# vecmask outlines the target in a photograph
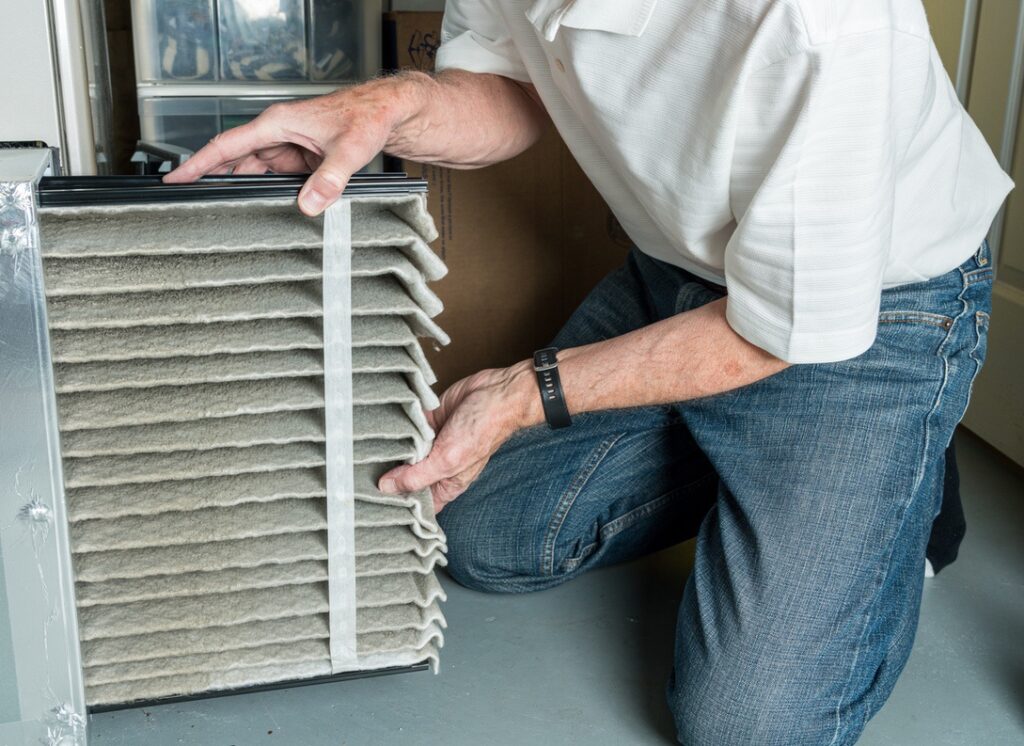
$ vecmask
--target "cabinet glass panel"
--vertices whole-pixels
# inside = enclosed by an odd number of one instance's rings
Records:
[[[138,81],[143,82],[176,81],[209,81],[217,78],[217,39],[213,0],[137,0],[133,4]]]
[[[362,71],[365,41],[363,37],[365,10],[364,3],[359,0],[310,0],[309,38],[310,50],[310,78],[317,81],[348,80],[364,77],[369,71]]]
[[[305,7],[302,0],[218,0],[218,20],[220,32],[221,74],[223,80],[256,81],[302,80],[307,78],[307,53],[305,33]]]

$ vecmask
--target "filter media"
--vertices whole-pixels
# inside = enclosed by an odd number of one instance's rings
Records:
[[[354,197],[328,221],[305,218],[285,199],[43,209],[39,219],[88,705],[110,705],[426,662],[436,665],[446,623],[438,605],[445,597],[433,571],[444,564],[445,542],[428,495],[383,496],[374,484],[391,465],[424,457],[433,436],[422,411],[437,406],[431,371],[416,337],[444,344],[448,339],[434,320],[443,307],[426,282],[443,277],[446,268],[427,246],[436,235],[422,195]]]

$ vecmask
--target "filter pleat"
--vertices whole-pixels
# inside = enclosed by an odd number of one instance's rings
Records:
[[[327,559],[327,552],[322,531],[271,535],[251,539],[229,540],[214,543],[177,545],[121,550],[106,550],[76,553],[74,559],[77,578],[81,581],[96,582],[118,578],[135,578],[166,574],[172,565],[179,572],[200,572],[239,567],[258,567],[268,564]],[[408,527],[373,527],[359,528],[355,530],[356,559],[411,554],[425,559],[438,551],[446,551],[445,541],[442,537],[428,539],[418,536]]]
[[[291,499],[264,503],[250,503],[228,508],[211,508],[200,511],[185,511],[159,514],[152,516],[132,516],[109,520],[82,521],[71,525],[71,536],[76,553],[122,549],[131,549],[217,542],[290,533],[302,533],[326,529],[325,507],[323,501],[315,499]]]
[[[76,553],[227,541],[286,533],[302,533],[326,529],[326,519],[323,500],[317,499],[292,499],[256,502],[199,510],[162,512],[152,515],[134,515],[111,519],[97,519],[71,523],[71,534]],[[356,528],[409,527],[417,537],[428,539],[439,539],[443,536],[432,518],[424,515],[428,510],[429,498],[425,494],[419,498],[419,508],[414,511],[400,505],[387,505],[360,500],[355,516]]]
[[[145,292],[103,295],[59,296],[48,300],[48,316],[50,327],[57,330],[111,329],[145,326],[160,326],[306,317],[322,316],[322,291],[319,282],[291,282],[156,292]],[[420,306],[394,276],[371,276],[352,279],[352,310],[355,315],[403,316],[423,336],[432,336],[447,341],[447,337],[431,319],[438,312],[434,303],[429,304],[436,310],[434,314]]]
[[[79,607],[216,594],[220,593],[313,583],[327,580],[326,560],[300,560],[296,561],[262,565],[255,568],[232,568],[151,576],[143,578],[119,578],[96,582],[79,582],[76,587],[76,599]],[[370,555],[357,561],[357,576],[370,577],[398,574],[429,574],[437,564],[445,564],[444,555],[437,550],[424,558],[411,553],[392,555]]]
[[[127,637],[99,639],[82,644],[83,663],[87,667],[158,660],[166,657],[160,651],[175,650],[181,655],[193,655],[254,648],[312,640],[325,640],[330,633],[326,614],[291,619],[249,623],[227,627],[212,627],[202,631],[183,630]],[[411,624],[402,628],[362,633],[356,637],[359,648],[363,654],[397,651],[407,648],[420,648],[429,643],[443,641],[443,619],[436,604],[428,609],[422,609],[423,614],[410,615]]]
[[[446,622],[437,601],[425,606],[420,606],[413,604],[401,604],[361,609],[358,613],[359,627],[363,634],[411,629],[423,630],[433,623],[445,628]]]
[[[40,221],[41,244],[45,258],[64,258],[142,256],[231,252],[261,252],[265,250],[318,247],[323,245],[323,221],[305,219],[294,209],[294,203],[279,201],[220,202],[213,210],[209,203],[190,203],[139,205],[123,208],[61,208],[45,210]]]
[[[62,447],[66,457],[79,458],[169,452],[184,450],[200,451],[221,448],[237,448],[258,445],[279,445],[302,442],[322,442],[324,438],[323,413],[321,409],[304,410],[200,419],[187,422],[168,422],[145,425],[132,425],[65,432],[62,437]],[[393,416],[405,414],[399,405],[392,405],[396,411]],[[411,432],[416,432],[411,422],[405,428]]]
[[[51,328],[59,330],[200,324],[268,319],[319,317],[322,313],[322,291],[318,282],[307,282],[213,288],[162,292],[52,298],[48,303],[48,317]]]
[[[168,453],[148,453],[124,456],[67,459],[64,466],[65,484],[70,490],[75,488],[147,483],[299,469],[325,466],[323,450],[314,443],[292,443],[278,446],[254,446],[250,448],[222,448],[199,451],[176,451]]]
[[[332,671],[330,658],[319,661],[310,661],[302,663],[271,664],[211,673],[174,675],[140,681],[130,681],[112,684],[94,686],[87,684],[85,689],[87,702],[94,706],[117,704],[142,700],[153,700],[173,696],[191,696],[209,692],[242,688],[273,682],[301,681],[305,679],[330,675]]]
[[[428,493],[423,493],[418,499],[415,509],[402,505],[388,505],[357,498],[356,515],[356,524],[360,527],[379,527],[408,526],[418,537],[440,539],[443,535],[428,505],[430,498]]]
[[[218,354],[239,354],[296,350],[322,350],[321,319],[282,319],[203,325],[175,325],[163,327],[142,327],[131,329],[51,330],[52,359],[56,364],[144,360],[166,360],[177,357],[197,357]],[[405,350],[432,384],[434,377],[411,328],[402,317],[374,316],[353,317],[354,364],[362,347],[399,347]]]
[[[310,661],[320,661],[329,656],[328,642],[320,640],[306,640],[295,642],[198,654],[167,657],[129,663],[95,666],[86,669],[86,676],[92,686],[131,681],[136,682],[147,679],[159,679],[169,672],[188,674],[223,672],[241,668],[250,668],[257,665],[292,664]]]
[[[432,384],[436,382],[436,377],[426,359],[410,354],[410,349],[420,349],[417,344],[410,347],[400,346],[378,346],[356,347],[353,351],[353,373],[378,373],[397,372],[405,374],[419,374],[426,384]]]
[[[211,418],[184,422],[167,422],[148,425],[135,425],[70,431],[63,434],[62,447],[66,457],[75,458],[173,452],[183,450],[199,451],[273,444],[280,445],[303,442],[323,443],[325,436],[322,408],[305,410]],[[430,433],[419,413],[410,402],[400,404],[358,404],[354,410],[354,425],[357,440],[380,439],[429,439]]]
[[[362,655],[360,657],[360,665],[371,669],[413,665],[419,663],[427,662],[434,673],[439,672],[439,645],[429,644],[419,649],[406,648],[401,651]]]
[[[354,461],[355,465],[402,462],[416,460],[421,457],[423,449],[412,439],[412,438],[401,440],[385,440],[381,439],[361,440],[356,440],[354,444]]]
[[[267,381],[251,381],[183,386],[165,386],[148,389],[110,392],[86,392],[60,395],[58,404],[61,414],[60,426],[63,431],[198,420],[252,414],[317,409],[323,407],[323,388],[319,379],[304,378]]]
[[[352,260],[352,274],[353,278],[374,277],[390,277],[399,282],[407,295],[430,317],[440,314],[443,309],[443,304],[436,294],[428,288],[421,272],[397,250],[389,247],[374,247],[354,252]]]
[[[186,598],[179,598],[113,605],[98,605],[81,608],[79,612],[80,635],[83,640],[136,635],[175,630],[195,629],[305,616],[329,612],[326,584],[319,583]]]
[[[265,319],[216,324],[176,325],[117,329],[51,330],[52,359],[56,363],[84,363],[92,361],[161,360],[182,356],[200,356],[218,354],[237,354],[304,349],[322,349],[321,318],[304,319]]]
[[[234,354],[225,354],[126,361],[104,361],[70,365],[62,363],[55,368],[56,388],[58,393],[109,391],[127,388],[148,388],[172,385],[185,385],[317,376],[323,373],[322,353],[318,350],[297,350]]]
[[[361,655],[380,655],[390,653],[403,653],[408,650],[419,650],[429,645],[434,645],[439,648],[444,646],[444,631],[439,624],[433,623],[423,630],[411,629],[363,634],[359,639],[360,651]]]
[[[80,633],[83,640],[128,636],[149,633],[232,625],[325,613],[329,611],[325,582],[302,585],[291,585],[218,594],[107,605],[84,606],[79,609]],[[371,577],[357,587],[357,608],[364,609],[409,604],[425,608],[436,602],[445,600],[445,594],[435,576],[418,574],[397,574]]]
[[[150,515],[168,511],[189,511],[292,498],[321,498],[326,496],[325,477],[322,468],[303,468],[194,479],[69,489],[66,493],[69,520],[73,522],[98,519],[110,519],[133,515]]]
[[[211,571],[230,568],[254,568],[269,564],[294,562],[308,560],[327,560],[325,536],[322,532],[277,535],[245,540],[228,541],[211,544],[198,544],[129,550],[106,550],[75,554],[74,561],[77,579],[81,582],[100,582],[120,578],[141,578],[166,574],[172,564],[180,573]],[[397,546],[406,537],[394,537],[393,542]]]
[[[357,251],[364,248],[388,246],[398,248],[423,274],[427,281],[437,281],[447,274],[447,268],[437,255],[431,250],[428,244],[437,233],[422,220],[422,211],[410,203],[411,209],[395,210],[365,202],[353,201],[352,210],[352,248]],[[429,230],[425,234],[419,230]]]
[[[101,638],[81,643],[83,664],[88,667],[163,658],[170,649],[184,655],[216,652],[308,640],[325,639],[330,635],[327,614],[313,614],[307,616],[241,624],[224,627],[212,627],[196,630],[180,630],[114,638]]]
[[[99,257],[46,259],[46,293],[48,297],[132,293],[314,280],[320,280],[322,275],[320,253],[315,251],[268,252],[213,255],[198,261],[196,257],[185,255],[166,255],[151,257],[119,257],[113,260]]]
[[[354,279],[352,285],[352,312],[354,316],[399,316],[405,319],[418,336],[434,337],[443,345],[449,344],[449,338],[432,319],[430,315],[409,296],[398,281],[391,277],[369,277]]]
[[[59,364],[55,366],[56,390],[59,394],[89,391],[108,391],[126,388],[149,388],[161,386],[318,376],[323,374],[323,358],[321,349],[292,349],[251,353],[219,354],[113,361],[97,361],[73,364]],[[415,379],[418,387],[427,387],[434,382],[433,372],[425,361],[415,360],[406,347],[366,347],[353,349],[353,373],[398,372]]]
[[[76,587],[76,600],[79,608],[100,605],[131,603],[171,598],[180,598],[321,582],[327,580],[327,566],[325,561],[305,561],[267,565],[256,568],[233,568],[222,570],[172,574],[148,577],[144,579],[118,579],[96,583],[78,583]]]
[[[397,573],[429,573],[439,566],[447,566],[447,561],[441,549],[443,545],[439,542],[434,550],[427,555],[422,557],[414,552],[395,554],[373,554],[357,557],[356,564],[357,576],[364,577]]]

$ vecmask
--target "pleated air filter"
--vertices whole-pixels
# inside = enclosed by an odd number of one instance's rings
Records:
[[[434,574],[447,549],[428,494],[385,497],[374,486],[385,469],[424,457],[433,436],[422,410],[435,407],[434,379],[417,339],[448,343],[433,319],[443,305],[425,284],[447,271],[426,244],[436,236],[421,193],[347,197],[319,221],[300,216],[292,199],[207,200],[179,203],[45,207],[38,219],[87,705],[96,707],[431,662],[436,669],[445,623],[438,604],[445,596]]]

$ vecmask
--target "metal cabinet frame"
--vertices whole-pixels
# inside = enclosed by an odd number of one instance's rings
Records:
[[[9,621],[10,651],[0,650],[0,667],[11,667],[3,675],[15,677],[20,720],[0,723],[0,743],[38,743],[65,746],[84,744],[86,735],[85,701],[67,520],[65,509],[56,407],[51,365],[35,194],[38,181],[50,165],[51,152],[47,150],[0,151],[0,403],[0,533],[0,565],[7,596],[0,599],[0,627]]]

